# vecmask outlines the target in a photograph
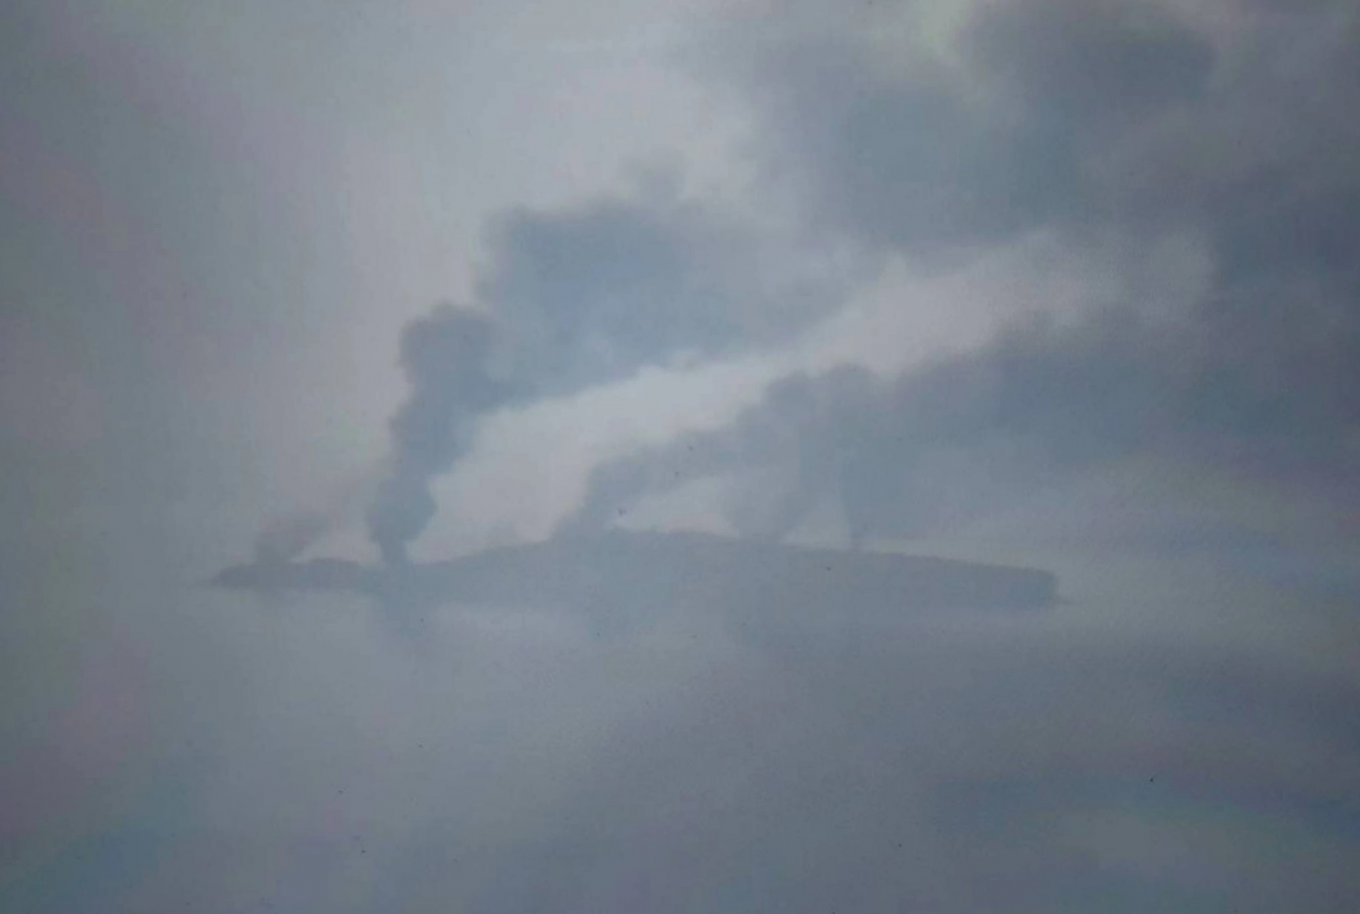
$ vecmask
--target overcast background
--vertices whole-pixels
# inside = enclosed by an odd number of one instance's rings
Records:
[[[21,912],[1356,911],[1360,902],[1360,118],[1360,13],[1347,0],[1054,0],[575,2],[9,2],[0,21],[0,911]],[[782,632],[752,643],[700,610],[637,587],[640,625],[607,635],[561,607],[438,607],[413,638],[358,595],[262,599],[201,586],[222,567],[257,556],[429,560],[616,527],[713,533],[1020,564],[1057,572],[1063,602],[1042,612],[919,614],[858,622],[853,599],[785,625],[778,604],[747,607]]]

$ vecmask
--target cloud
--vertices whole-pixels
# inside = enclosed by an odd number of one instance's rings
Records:
[[[1360,395],[1360,274],[1342,255],[1354,231],[1356,175],[1336,149],[1347,145],[1355,15],[1327,2],[1288,16],[1235,2],[1217,5],[1040,2],[957,5],[938,17],[917,5],[838,18],[814,3],[791,4],[804,20],[834,28],[787,28],[746,48],[753,62],[717,67],[753,119],[753,144],[772,178],[759,189],[789,191],[804,206],[799,238],[829,252],[848,243],[868,255],[838,275],[797,270],[790,246],[771,262],[755,229],[662,183],[553,210],[509,209],[491,223],[471,306],[412,322],[403,348],[428,347],[428,368],[408,371],[413,396],[393,422],[392,474],[368,516],[386,556],[397,557],[435,514],[434,479],[453,470],[499,413],[496,429],[592,390],[623,388],[644,373],[765,358],[764,400],[730,420],[677,423],[671,436],[634,435],[638,454],[592,445],[592,418],[577,412],[555,479],[602,459],[565,529],[601,529],[649,496],[716,478],[727,525],[760,536],[784,536],[829,503],[839,506],[852,539],[929,532],[1119,462],[1147,456],[1249,464],[1265,472],[1344,476],[1354,452]],[[1038,288],[1018,269],[984,292],[1001,329],[975,351],[893,362],[880,354],[909,347],[889,321],[869,322],[837,344],[841,366],[810,355],[813,337],[855,327],[854,298],[882,267],[957,272],[1045,237],[1053,271],[1077,274],[1074,293]],[[899,310],[950,316],[958,290],[938,282],[929,296],[903,294]],[[913,22],[931,19],[928,42],[864,28],[864,22]],[[458,325],[484,338],[467,357]],[[539,474],[538,454],[513,462]],[[1059,320],[1030,320],[1032,311],[1060,312]]]
[[[487,410],[620,382],[642,369],[793,346],[797,332],[845,305],[847,278],[863,283],[875,263],[973,262],[1046,233],[1071,261],[1105,264],[1122,302],[1094,292],[1082,329],[1011,335],[982,356],[1024,364],[956,369],[980,376],[1009,371],[1005,402],[938,404],[932,409],[978,413],[963,421],[986,445],[939,440],[929,422],[911,431],[913,467],[972,461],[972,475],[1028,485],[1047,469],[1140,452],[1161,436],[1225,438],[1255,449],[1296,434],[1334,453],[1355,418],[1358,275],[1340,254],[1351,235],[1355,177],[1328,152],[1351,98],[1331,88],[1305,105],[1290,81],[1270,79],[1288,61],[1312,81],[1342,83],[1355,56],[1324,30],[1353,31],[1355,23],[1328,5],[1285,21],[1275,33],[1241,28],[1241,11],[1228,15],[1237,32],[1174,5],[1043,3],[963,4],[933,50],[867,37],[863,29],[793,30],[755,46],[751,65],[729,66],[755,124],[763,161],[803,205],[804,231],[830,252],[847,240],[871,256],[832,281],[764,257],[751,229],[661,187],[553,211],[509,210],[492,223],[473,305],[492,327],[486,368],[516,392],[484,405]],[[417,393],[399,421],[429,431],[437,421],[460,427],[460,443],[421,469],[395,434],[394,473],[370,525],[390,556],[422,531],[435,511],[430,480],[449,471],[477,433],[472,411],[454,422],[438,398]],[[815,507],[818,489],[892,489],[902,482],[831,486],[825,457],[801,452],[782,461],[760,457],[764,475],[747,477],[729,512],[742,529],[788,529]],[[902,507],[897,527],[916,528],[902,500],[843,494],[883,517]],[[1013,290],[998,291],[993,312],[1045,310]],[[919,489],[985,490],[947,474]],[[916,420],[880,403],[882,421]],[[902,305],[949,312],[949,302]],[[1235,148],[1243,135],[1258,139],[1247,151]],[[960,398],[990,396],[965,387]]]
[[[713,353],[743,341],[742,308],[750,303],[734,301],[716,270],[713,253],[721,243],[716,226],[705,226],[682,214],[627,201],[605,201],[567,212],[516,211],[503,216],[493,229],[492,261],[478,283],[479,298],[507,325],[514,374],[532,377],[542,391],[564,392],[628,375],[642,365],[666,360],[682,351]]]
[[[756,49],[755,63],[729,66],[761,130],[758,143],[773,171],[802,196],[806,215],[821,232],[914,264],[967,264],[1041,232],[1054,240],[1067,262],[1103,265],[1110,282],[1083,284],[1076,309],[1055,309],[1017,287],[993,292],[1002,327],[986,346],[879,379],[851,368],[792,372],[725,429],[689,434],[600,468],[574,522],[598,526],[646,495],[710,474],[735,478],[725,511],[738,527],[784,535],[829,499],[842,507],[854,542],[866,534],[919,533],[1128,458],[1157,456],[1248,465],[1268,476],[1351,477],[1360,429],[1360,270],[1342,251],[1360,244],[1360,175],[1337,154],[1360,145],[1346,112],[1355,106],[1359,17],[1346,4],[1320,3],[1292,14],[1244,3],[1225,3],[1218,19],[1179,4],[1040,2],[962,5],[940,46],[923,51],[891,29],[869,30],[859,12],[837,19],[815,4],[793,4],[820,27]],[[948,296],[924,304],[904,295],[900,308],[951,311]],[[900,25],[922,11],[907,3],[883,20]],[[1030,318],[1047,309],[1062,319]]]
[[[832,237],[845,236],[889,256],[929,263],[986,250],[1038,230],[1051,232],[1077,258],[1099,246],[1116,272],[1143,272],[1154,286],[1129,290],[1127,308],[1143,311],[1155,307],[1157,265],[1145,265],[1151,250],[1171,239],[1200,251],[1204,286],[1174,308],[1189,334],[1226,364],[1226,347],[1237,347],[1239,366],[1220,385],[1265,383],[1333,400],[1336,388],[1353,389],[1360,269],[1347,254],[1360,240],[1360,178],[1348,153],[1360,145],[1360,134],[1346,113],[1360,103],[1359,18],[1349,3],[1318,3],[1289,11],[1247,1],[1200,5],[1040,1],[963,5],[938,47],[926,51],[898,38],[922,11],[906,3],[886,20],[897,27],[870,32],[854,15],[824,33],[811,31],[762,51],[738,82],[761,131],[759,145],[775,174],[787,175],[813,221]],[[1320,360],[1315,372],[1303,367],[1312,351]]]
[[[949,246],[994,241],[1044,225],[1078,234],[1133,226],[1194,224],[1209,229],[1217,257],[1239,264],[1251,234],[1287,241],[1280,221],[1252,217],[1272,211],[1293,223],[1292,255],[1334,260],[1344,246],[1357,178],[1337,153],[1357,142],[1355,131],[1340,115],[1355,103],[1355,16],[1345,3],[1320,3],[1294,13],[1225,2],[1222,22],[1202,22],[1189,4],[1037,1],[963,4],[937,47],[924,50],[904,36],[918,34],[923,4],[899,4],[881,22],[850,14],[813,17],[816,27],[759,50],[751,64],[733,68],[753,118],[764,128],[757,142],[775,174],[788,176],[812,217],[826,227],[893,250],[931,254]]]

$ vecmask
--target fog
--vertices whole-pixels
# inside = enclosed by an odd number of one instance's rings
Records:
[[[20,0],[0,18],[0,470],[0,906],[25,912],[1354,911],[1360,903],[1360,479],[1360,158],[1360,15],[1341,0],[821,2],[346,4],[45,4]]]

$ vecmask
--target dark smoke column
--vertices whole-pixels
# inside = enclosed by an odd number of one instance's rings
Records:
[[[370,536],[389,565],[406,562],[406,545],[423,531],[436,511],[430,483],[437,474],[447,471],[468,448],[477,418],[512,398],[512,386],[491,376],[489,366],[495,328],[487,317],[472,311],[444,306],[410,324],[403,331],[400,350],[401,362],[411,387],[410,397],[389,423],[392,440],[389,474],[380,484],[366,515]]]

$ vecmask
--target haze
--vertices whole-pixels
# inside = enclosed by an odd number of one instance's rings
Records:
[[[1345,0],[814,0],[120,3],[11,1],[0,16],[0,785],[0,911],[193,912],[1338,912],[1360,908],[1360,119],[1360,9]]]

